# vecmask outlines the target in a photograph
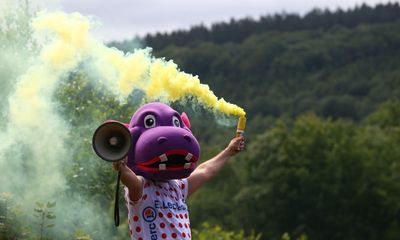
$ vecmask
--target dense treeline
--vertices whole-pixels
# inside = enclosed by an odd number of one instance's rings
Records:
[[[165,33],[149,34],[143,39],[146,46],[150,46],[157,50],[162,49],[170,45],[179,46],[189,46],[197,42],[211,42],[219,44],[230,42],[241,42],[249,36],[266,32],[282,32],[304,30],[324,29],[326,30],[336,26],[342,26],[351,28],[361,24],[391,22],[400,19],[400,8],[399,3],[390,3],[386,4],[379,4],[374,7],[363,4],[353,9],[346,10],[338,9],[334,11],[317,9],[311,11],[303,16],[295,13],[283,13],[279,14],[262,16],[257,20],[250,18],[236,20],[232,18],[230,22],[222,22],[213,24],[210,28],[200,25],[192,27],[190,30],[173,31],[172,33]]]

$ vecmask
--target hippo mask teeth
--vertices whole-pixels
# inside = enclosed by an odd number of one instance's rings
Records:
[[[163,154],[159,156],[161,162],[164,162],[168,161],[168,157],[165,155],[167,154]]]
[[[161,171],[166,170],[166,164],[159,164],[159,170]]]
[[[184,165],[184,169],[189,169],[191,167],[191,163],[185,163]]]
[[[185,158],[186,161],[190,161],[192,159],[193,155],[194,154],[188,153]]]

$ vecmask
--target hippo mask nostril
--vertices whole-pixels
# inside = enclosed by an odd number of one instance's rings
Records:
[[[184,139],[188,141],[189,142],[191,142],[191,137],[188,135],[184,135],[184,137],[183,135]]]
[[[167,141],[167,138],[162,136],[163,137],[158,137],[157,140],[158,143],[163,143]]]

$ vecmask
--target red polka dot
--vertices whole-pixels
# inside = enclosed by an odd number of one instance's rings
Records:
[[[183,215],[182,214],[178,215],[181,216],[179,217],[183,219]]]
[[[179,223],[179,227],[182,228],[183,227],[182,223]]]
[[[179,216],[180,215],[176,214],[176,218],[179,218]]]
[[[185,217],[187,220],[188,217],[187,213],[185,213]]]
[[[182,235],[185,239],[186,236],[186,233],[184,232],[183,231]]]
[[[185,188],[185,184],[182,183],[180,187],[182,188],[180,189],[184,189]]]
[[[140,227],[136,227],[136,232],[140,232],[141,230],[141,228]]]
[[[173,228],[175,228],[175,225],[172,223],[170,223],[170,227]]]
[[[138,216],[134,216],[133,219],[136,223],[139,219],[139,217]]]
[[[188,237],[191,238],[190,232],[189,234],[188,232]]]
[[[161,219],[163,217],[163,213],[161,212],[158,213],[158,214]]]
[[[156,192],[156,195],[159,196],[160,196],[160,194],[157,190]]]
[[[131,229],[129,229],[130,233],[131,236],[133,233]]]
[[[164,223],[160,223],[160,227],[163,228],[165,228],[165,224]]]
[[[147,194],[143,195],[142,199],[145,200],[147,199]]]
[[[187,224],[185,222],[184,224],[185,228],[188,228]]]
[[[172,233],[171,237],[172,235],[172,238],[176,238],[177,236],[177,234],[176,233]]]
[[[130,224],[130,219],[128,219],[128,224]]]
[[[162,236],[162,238],[166,239],[167,237],[168,236],[164,233],[160,236]]]
[[[168,218],[172,218],[173,214],[172,216],[172,213],[169,213],[167,214]]]
[[[146,188],[150,186],[149,182],[148,184],[147,182],[144,186],[144,188]]]
[[[138,240],[143,240],[143,238],[139,237]]]

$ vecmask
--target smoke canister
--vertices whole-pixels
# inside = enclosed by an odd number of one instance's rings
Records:
[[[236,133],[236,137],[239,137],[244,135],[244,133],[246,122],[246,118],[244,116],[240,116],[238,121]]]
[[[240,116],[238,121],[236,133],[236,137],[243,137],[244,133],[244,131],[246,123],[246,118],[244,116]],[[241,151],[242,150],[240,146],[238,146],[237,149],[237,151]]]

